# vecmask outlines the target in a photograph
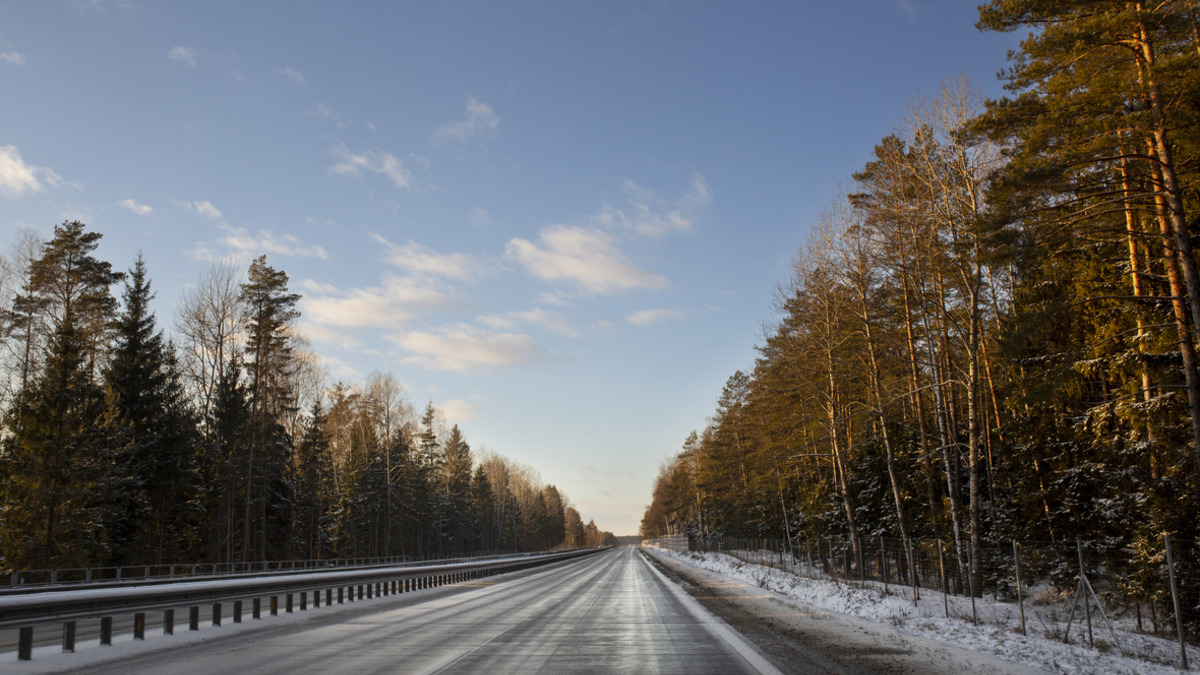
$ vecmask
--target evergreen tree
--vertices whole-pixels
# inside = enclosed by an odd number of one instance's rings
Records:
[[[294,307],[301,296],[288,292],[288,275],[269,266],[264,255],[256,259],[249,268],[247,282],[241,286],[241,299],[246,304],[249,323],[246,349],[251,409],[250,432],[246,466],[247,486],[243,519],[243,559],[248,560],[251,552],[252,518],[251,507],[254,501],[255,487],[259,486],[259,553],[266,560],[272,545],[273,535],[290,528],[286,522],[291,470],[290,443],[278,419],[293,403],[287,384],[293,367],[291,346],[287,328],[301,314]]]
[[[96,424],[103,410],[103,394],[88,375],[86,341],[68,313],[52,335],[42,375],[22,397],[20,407],[10,412],[8,427],[17,431],[5,440],[5,479],[0,541],[4,560],[14,568],[83,566],[101,545],[101,536],[90,499],[97,469],[96,451],[100,435]],[[18,430],[16,420],[23,420]]]
[[[115,343],[105,375],[106,411],[103,424],[107,442],[100,490],[110,564],[131,564],[137,562],[162,562],[184,552],[179,539],[188,531],[187,506],[193,498],[194,486],[193,462],[195,421],[187,406],[172,356],[160,333],[155,330],[155,318],[148,306],[153,297],[144,261],[140,256],[127,278],[123,298],[124,310],[114,323]]]

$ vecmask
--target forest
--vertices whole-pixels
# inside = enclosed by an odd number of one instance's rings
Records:
[[[330,382],[296,325],[300,295],[289,291],[287,274],[259,257],[245,270],[225,261],[206,269],[178,303],[170,335],[157,325],[147,264],[139,254],[127,273],[94,256],[102,235],[75,221],[57,225],[48,241],[32,230],[21,231],[0,264],[0,372],[0,407],[0,567],[14,570],[126,565],[401,556],[429,559],[472,553],[530,551],[611,544],[615,537],[587,522],[555,486],[543,484],[538,471],[486,450],[473,450],[457,425],[449,427],[431,402],[419,413],[391,374],[374,373],[360,383]]]
[[[1099,547],[1161,556],[1162,534],[1194,542],[1200,535],[1200,380],[1195,349],[1200,329],[1200,276],[1194,250],[1200,229],[1197,163],[1200,143],[1200,22],[1192,1],[996,0],[979,7],[979,30],[1027,34],[1000,75],[1006,95],[987,101],[965,77],[948,80],[937,93],[912,100],[866,162],[820,212],[781,283],[751,371],[730,375],[705,428],[687,437],[680,452],[663,463],[641,525],[644,537],[681,533],[800,540],[835,535],[859,545],[865,536],[945,541],[958,560],[983,565],[982,547],[1010,541],[1071,542],[1080,537]]]

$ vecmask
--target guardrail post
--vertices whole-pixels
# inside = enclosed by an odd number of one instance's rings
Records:
[[[325,592],[325,596],[326,606],[332,606],[332,588],[327,588]]]
[[[111,646],[112,642],[112,617],[102,617],[100,621],[100,645]]]
[[[174,631],[174,609],[167,609],[163,611],[163,635],[173,635]]]
[[[76,625],[76,621],[68,621],[63,623],[62,628],[62,653],[72,653],[75,651]]]
[[[199,606],[193,606],[189,608],[189,631],[199,631]]]
[[[242,623],[243,604],[243,600],[235,600],[233,604],[233,610],[232,619],[234,623]]]
[[[139,612],[134,614],[134,640],[145,640],[145,612]]]
[[[290,592],[286,594],[285,603],[285,613],[293,613],[293,593]]]
[[[261,619],[261,598],[253,598],[252,601],[252,618],[258,620],[256,619]]]
[[[273,617],[278,615],[278,596],[272,595],[274,596],[270,596],[270,613]]]
[[[300,593],[300,611],[307,611],[307,598],[308,592],[304,591]]]
[[[18,651],[18,660],[26,661],[30,661],[32,657],[33,633],[33,626],[27,626],[19,628]]]
[[[341,585],[337,589],[337,600],[338,604],[344,604],[343,596],[344,594],[344,589]]]
[[[212,626],[217,627],[221,626],[222,616],[222,603],[218,602],[212,604]]]

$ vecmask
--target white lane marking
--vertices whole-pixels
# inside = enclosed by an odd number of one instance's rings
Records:
[[[771,664],[739,634],[713,614],[664,575],[653,565],[636,553],[646,566],[663,581],[665,585],[693,615],[705,624],[723,639],[751,664],[762,675],[786,675]]]

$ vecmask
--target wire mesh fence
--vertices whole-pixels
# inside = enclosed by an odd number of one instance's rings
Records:
[[[856,540],[842,536],[790,540],[678,535],[655,540],[654,545],[674,551],[722,552],[749,563],[770,566],[807,578],[878,587],[886,593],[901,594],[915,602],[922,599],[943,604],[945,613],[980,622],[976,599],[990,603],[1011,603],[1023,634],[1036,621],[1042,635],[1106,648],[1119,646],[1121,635],[1141,634],[1179,641],[1179,650],[1172,660],[1187,668],[1186,643],[1200,644],[1200,543],[1156,536],[1123,546],[1094,541],[1042,542],[982,542],[973,546],[971,541],[913,540],[885,537],[860,537]]]

